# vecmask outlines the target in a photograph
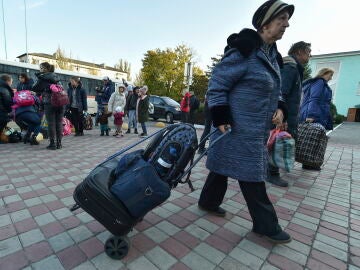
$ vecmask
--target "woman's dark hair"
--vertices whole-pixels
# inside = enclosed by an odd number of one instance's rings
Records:
[[[28,82],[29,80],[29,78],[27,74],[25,73],[20,73],[19,77],[21,77],[25,79],[25,82]]]
[[[1,74],[0,77],[0,79],[6,82],[10,81],[12,78],[10,75],[6,74]]]
[[[41,67],[48,71],[49,72],[54,72],[55,68],[54,65],[52,65],[47,62],[44,62],[40,64],[40,68]]]

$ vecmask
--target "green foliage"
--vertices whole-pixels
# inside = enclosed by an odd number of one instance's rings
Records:
[[[304,75],[303,79],[304,81],[311,78],[311,75],[312,71],[308,62],[304,67]]]
[[[212,70],[213,70],[216,65],[216,64],[220,62],[223,56],[224,55],[218,55],[215,57],[211,57],[211,59],[212,63],[210,67],[209,65],[207,66],[208,70],[206,71],[206,75],[209,79],[211,76]]]
[[[200,101],[204,101],[204,99],[208,86],[209,79],[201,69],[197,67],[194,67],[193,72],[193,82],[191,86],[190,87],[190,91],[193,91],[194,93]]]
[[[337,114],[335,117],[333,122],[336,124],[340,124],[341,123],[345,120],[345,116],[340,114]]]
[[[180,99],[182,95],[182,91],[185,86],[183,85],[184,77],[184,69],[185,63],[190,61],[192,57],[191,49],[184,45],[179,45],[174,49],[168,48],[164,50],[158,48],[154,50],[150,50],[146,52],[142,60],[143,64],[141,71],[143,83],[148,86],[151,93],[162,96],[168,96],[176,100]]]
[[[331,101],[330,107],[330,111],[331,115],[335,118],[335,117],[337,114],[337,109],[335,105],[335,103],[334,105]]]

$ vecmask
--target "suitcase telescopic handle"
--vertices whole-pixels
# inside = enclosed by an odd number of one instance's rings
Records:
[[[231,133],[231,128],[227,128],[226,131],[213,141],[211,142],[209,146],[204,152],[199,155],[197,159],[193,161],[189,168],[187,168],[183,174],[179,177],[177,181],[181,183],[186,183],[187,182],[189,181],[189,177],[185,180],[187,181],[182,182],[181,179],[190,172],[203,157],[207,154],[208,150],[214,146],[217,142],[230,133]],[[214,133],[219,131],[220,130],[216,129],[213,131],[204,138],[201,142],[202,142],[208,138]]]

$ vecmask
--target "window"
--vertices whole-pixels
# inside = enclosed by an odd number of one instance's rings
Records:
[[[156,97],[154,97],[153,104],[157,104],[158,105],[162,103],[162,100],[160,98]]]

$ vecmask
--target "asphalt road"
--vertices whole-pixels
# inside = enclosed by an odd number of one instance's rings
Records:
[[[344,122],[342,125],[335,130],[329,134],[329,142],[339,144],[357,145],[360,146],[360,122]]]

